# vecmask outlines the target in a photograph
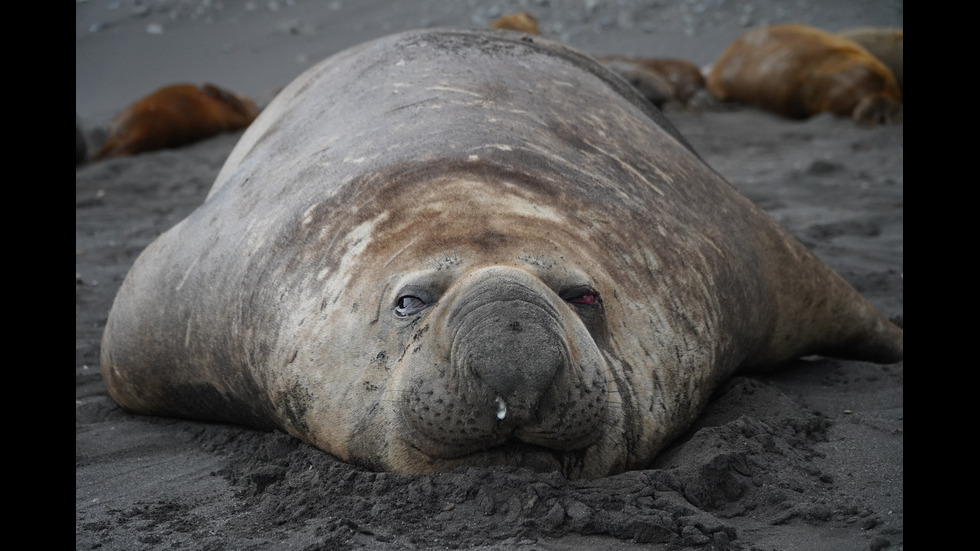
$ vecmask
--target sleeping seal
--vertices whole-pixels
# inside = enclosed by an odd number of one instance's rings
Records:
[[[895,76],[883,63],[859,44],[845,37],[800,24],[785,24],[752,29],[735,40],[714,63],[707,79],[707,87],[714,96],[723,101],[731,100],[745,102],[790,118],[802,119],[825,112],[852,119],[864,126],[900,123],[903,118],[903,95]]]
[[[188,84],[176,84],[163,87],[128,106],[115,117],[110,126],[106,141],[93,157],[96,160],[133,155],[139,153],[188,144],[223,132],[237,130],[248,126],[258,114],[257,106],[252,99],[240,96],[211,84],[206,83],[200,86]]]
[[[242,136],[200,207],[150,245],[139,257],[118,292],[104,334],[101,365],[109,392],[120,405],[134,412],[229,422],[281,429],[340,458],[370,469],[430,473],[468,465],[517,465],[591,478],[643,467],[696,418],[718,384],[737,370],[766,369],[803,354],[831,354],[890,363],[903,357],[903,334],[840,278],[706,165],[656,109],[598,62],[559,43],[510,31],[433,29],[398,34],[348,49],[318,64],[285,88]]]

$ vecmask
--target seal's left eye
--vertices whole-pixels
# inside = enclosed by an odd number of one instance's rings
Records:
[[[407,317],[418,313],[426,307],[426,303],[421,299],[415,296],[407,295],[405,296],[399,297],[396,303],[395,314],[401,317]]]
[[[568,301],[572,303],[579,304],[591,305],[596,303],[598,299],[595,294],[588,293],[584,294],[570,298]]]
[[[601,301],[598,292],[588,286],[580,286],[561,293],[561,297],[567,302],[574,305],[589,306],[598,305]]]

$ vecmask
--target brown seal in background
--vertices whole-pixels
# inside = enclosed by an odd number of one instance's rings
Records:
[[[188,84],[176,84],[163,87],[127,107],[116,116],[111,124],[105,144],[97,151],[93,158],[100,159],[130,155],[142,152],[184,145],[222,132],[236,130],[248,126],[259,113],[254,101],[246,97],[240,96],[211,84],[199,86]]]
[[[707,85],[710,92],[722,101],[734,100],[754,105],[790,118],[805,118],[825,112],[852,118],[863,125],[900,122],[902,118],[902,93],[894,76],[884,64],[855,42],[841,36],[803,25],[789,24],[753,29],[735,40],[715,62],[708,76]]]
[[[491,23],[490,27],[496,29],[514,30],[536,35],[540,34],[537,20],[534,16],[527,12],[522,11],[507,15],[500,18]]]
[[[609,56],[598,56],[597,59],[605,65],[622,76],[658,107],[670,101],[675,101],[684,106],[690,106],[695,103],[699,95],[706,90],[706,81],[700,69],[688,60],[665,58],[640,58]]]

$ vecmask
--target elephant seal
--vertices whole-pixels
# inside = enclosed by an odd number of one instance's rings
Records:
[[[832,354],[886,363],[903,359],[903,332],[702,161],[664,117],[625,82],[591,58],[561,44],[511,31],[431,29],[391,35],[344,51],[318,64],[286,86],[240,138],[202,205],[146,248],[121,285],[107,322],[100,353],[104,379],[112,397],[128,411],[276,428],[366,469],[422,473],[468,466],[515,465],[577,477],[596,477],[643,467],[695,419],[719,383],[737,370],[769,369],[799,354]]]
[[[518,31],[536,35],[540,34],[537,19],[528,12],[520,11],[499,18],[490,24],[490,28],[497,29],[504,29]]]
[[[595,58],[631,83],[650,101],[659,106],[671,101],[676,102],[686,107],[694,105],[700,96],[706,89],[706,81],[700,69],[688,60],[665,58],[636,58],[616,56],[603,56]]]
[[[176,84],[163,87],[127,107],[116,116],[110,126],[106,142],[94,155],[95,160],[132,155],[147,151],[179,146],[209,137],[222,132],[244,128],[254,120],[258,113],[255,102],[249,98],[240,96],[211,84],[199,86],[187,84]]]
[[[865,126],[897,123],[902,120],[902,93],[891,71],[880,61],[858,44],[841,36],[800,24],[785,24],[758,28],[748,31],[733,42],[714,63],[707,79],[708,90],[721,101],[736,100],[767,109],[787,117],[801,119],[825,112],[851,118]]]

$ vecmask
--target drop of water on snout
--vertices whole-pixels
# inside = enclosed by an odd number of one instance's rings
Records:
[[[498,410],[496,415],[499,421],[505,418],[507,412],[507,408],[506,404],[502,398],[498,396],[495,400],[498,406]]]

